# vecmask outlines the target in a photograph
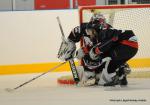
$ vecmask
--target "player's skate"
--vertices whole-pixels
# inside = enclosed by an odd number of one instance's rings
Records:
[[[126,75],[120,80],[119,84],[122,86],[127,86],[128,84],[127,78]]]
[[[120,73],[119,75],[118,73],[119,77],[119,82],[120,80],[119,84],[122,86],[127,86],[128,85],[127,76],[127,75],[131,73],[131,70],[128,64],[126,63],[122,65],[121,65],[120,69],[119,67],[120,71],[119,69]]]
[[[124,73],[127,75],[131,73],[131,69],[127,63],[126,63],[123,65],[122,66],[124,69]]]
[[[105,83],[104,86],[114,86],[119,84],[119,79],[118,75],[117,75],[113,77],[111,82]]]
[[[126,63],[122,65],[121,65],[119,69],[117,69],[116,74],[117,75],[112,78],[112,82],[107,82],[109,83],[104,84],[104,86],[116,86],[114,85],[127,86],[128,85],[127,76],[131,71],[131,70],[128,64]]]
[[[124,76],[120,79],[120,77],[116,75],[116,76],[113,77],[112,82],[105,83],[104,86],[116,86],[114,85],[127,86],[128,84],[128,83],[126,75],[122,75]]]

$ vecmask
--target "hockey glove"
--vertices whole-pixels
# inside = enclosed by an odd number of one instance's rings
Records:
[[[62,42],[58,53],[58,57],[60,60],[67,61],[73,58],[75,53],[76,47],[75,43],[72,41],[68,39],[67,40]]]
[[[96,60],[99,59],[100,55],[102,52],[101,52],[99,47],[94,47],[90,50],[89,55],[92,60]]]

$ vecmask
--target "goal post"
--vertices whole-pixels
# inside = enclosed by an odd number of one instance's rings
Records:
[[[150,68],[150,4],[133,4],[131,5],[123,5],[97,6],[83,6],[79,7],[79,17],[80,23],[89,22],[92,15],[95,14],[99,14],[97,13],[104,15],[105,19],[106,17],[106,22],[110,24],[113,28],[117,29],[126,30],[133,30],[138,39],[139,45],[139,50],[135,57],[128,62],[129,64],[132,68],[136,68],[136,70],[140,71],[144,70],[141,68]],[[82,45],[82,39],[81,41],[81,47]]]

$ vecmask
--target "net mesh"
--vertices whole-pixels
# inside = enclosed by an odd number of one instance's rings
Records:
[[[150,35],[150,28],[149,30],[150,24],[150,5],[126,5],[120,6],[122,5],[117,6],[113,5],[115,6],[92,6],[80,7],[80,23],[87,22],[89,22],[90,18],[94,15],[92,14],[102,14],[106,18],[106,22],[113,26],[113,28],[117,29],[126,30],[133,30],[133,31],[138,38],[139,46],[139,50],[135,57],[133,58],[134,62],[134,64],[131,59],[131,64],[129,63],[130,66],[136,68],[132,68],[133,72],[127,77],[140,78],[145,78],[150,77],[150,56],[149,49],[150,51],[150,46],[149,42],[150,38],[149,33]]]

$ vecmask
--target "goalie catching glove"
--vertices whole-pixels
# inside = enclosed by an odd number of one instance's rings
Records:
[[[75,53],[76,47],[75,43],[72,41],[68,39],[64,41],[61,43],[61,44],[58,54],[58,58],[63,61],[67,61],[73,58]]]

